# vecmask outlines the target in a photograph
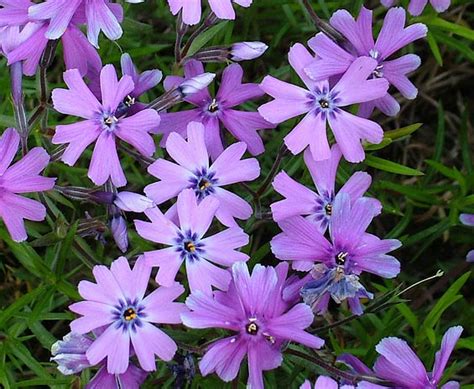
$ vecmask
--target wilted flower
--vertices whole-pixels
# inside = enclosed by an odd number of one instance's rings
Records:
[[[382,339],[376,347],[377,351],[380,355],[374,366],[374,370],[378,377],[385,379],[400,387],[414,389],[434,389],[438,388],[443,374],[450,356],[463,330],[462,326],[456,326],[448,329],[443,337],[440,350],[435,354],[435,360],[432,373],[428,373],[423,364],[418,357],[404,340],[398,338],[392,337]],[[446,389],[452,389],[459,388],[459,383],[454,381],[449,381],[440,388]]]
[[[419,16],[423,11],[428,2],[428,0],[410,0],[408,7],[408,10],[412,16]],[[430,3],[436,12],[440,13],[446,11],[449,7],[451,3],[451,0],[429,0]],[[392,6],[395,2],[395,0],[381,0],[381,3],[387,8]]]
[[[261,84],[262,90],[276,99],[259,107],[260,114],[267,120],[273,123],[279,123],[302,114],[308,113],[303,119],[284,139],[286,145],[293,154],[301,153],[308,145],[315,160],[324,160],[330,158],[330,149],[326,131],[327,122],[346,160],[350,162],[360,162],[366,157],[360,141],[365,140],[377,144],[383,140],[383,130],[378,123],[354,115],[340,108],[354,104],[369,101],[385,96],[388,88],[388,82],[384,79],[368,79],[377,66],[377,61],[371,58],[363,57],[356,59],[337,83],[331,88],[327,80],[318,82],[312,81],[306,74],[304,69],[315,59],[302,44],[295,44],[289,51],[289,62],[309,89],[302,88],[279,80],[271,76],[266,76]]]
[[[317,193],[297,182],[284,172],[279,173],[275,178],[273,184],[274,189],[286,199],[271,204],[273,219],[278,222],[289,217],[301,215],[315,223],[320,229],[324,233],[331,222],[333,203],[336,195],[335,188],[336,175],[339,162],[342,154],[338,145],[334,145],[331,149],[331,155],[329,159],[321,161],[314,160],[309,149],[304,152],[304,160],[316,187]],[[340,193],[348,193],[352,202],[363,196],[368,189],[372,181],[371,176],[367,173],[359,171],[353,174],[340,189]],[[380,207],[379,201],[375,199],[371,199],[376,207]]]
[[[45,219],[46,215],[46,208],[39,202],[19,195],[21,194],[43,192],[54,188],[55,178],[49,178],[41,176],[40,173],[45,169],[49,162],[50,158],[46,151],[40,147],[35,147],[25,155],[22,159],[10,166],[18,150],[20,138],[16,130],[8,127],[0,138],[0,219],[2,219],[13,240],[17,242],[23,241],[27,239],[27,234],[23,220],[41,221]]]
[[[148,133],[158,125],[160,119],[158,113],[151,109],[145,109],[129,117],[121,117],[117,115],[118,108],[122,102],[134,89],[134,84],[130,76],[124,75],[119,82],[113,65],[106,65],[101,72],[102,103],[100,103],[86,85],[76,69],[64,72],[64,80],[70,89],[55,89],[52,93],[53,106],[60,113],[82,117],[86,121],[65,125],[58,125],[52,141],[55,145],[69,143],[61,159],[70,166],[74,165],[84,150],[92,143],[96,141],[88,175],[91,180],[97,185],[102,185],[110,178],[116,187],[124,186],[127,182],[117,152],[116,137],[132,145],[144,156],[151,156],[155,151],[155,146],[152,136]]]
[[[474,227],[474,214],[461,214],[460,217],[460,221],[465,225]],[[469,262],[474,262],[474,250],[470,250],[467,255],[466,260]]]
[[[264,152],[263,142],[257,131],[262,129],[273,128],[272,124],[263,119],[258,112],[251,112],[239,111],[232,108],[252,99],[262,96],[264,93],[257,84],[242,84],[243,70],[239,64],[232,64],[224,69],[220,87],[216,97],[212,98],[207,88],[187,98],[186,101],[196,106],[196,109],[161,114],[161,122],[157,132],[164,134],[163,144],[171,132],[177,132],[186,138],[188,124],[194,121],[203,123],[205,127],[207,149],[214,161],[224,149],[220,132],[220,122],[238,140],[246,143],[249,151],[253,156]],[[185,79],[178,77],[166,77],[165,82],[165,88],[170,89],[175,86],[179,85],[183,86],[189,79],[204,72],[203,66],[199,61],[191,60],[185,64]]]
[[[201,8],[201,0],[168,0],[169,5],[172,13],[175,15],[182,9],[182,16],[184,24],[193,25],[199,23],[202,11]],[[208,0],[211,9],[219,19],[235,19],[235,12],[233,8],[232,1],[244,7],[249,7],[252,3],[253,0]]]
[[[107,357],[107,371],[111,374],[123,374],[129,366],[130,350],[130,342],[141,366],[146,372],[155,370],[155,355],[165,361],[172,360],[177,348],[175,341],[151,323],[170,324],[181,324],[180,314],[186,311],[184,304],[172,302],[185,291],[180,284],[175,283],[169,287],[160,287],[144,298],[152,269],[146,265],[143,257],[139,257],[132,270],[125,257],[120,257],[112,263],[110,270],[106,266],[99,265],[94,267],[93,273],[97,283],[86,281],[81,281],[78,288],[81,296],[86,300],[72,304],[69,309],[83,316],[71,322],[70,326],[72,331],[79,334],[85,334],[102,327],[108,327],[94,341],[85,354],[92,365],[97,364]]]
[[[281,349],[284,342],[291,341],[313,348],[320,348],[325,344],[323,340],[304,331],[313,322],[313,315],[310,308],[304,304],[291,305],[283,300],[282,293],[287,274],[288,266],[282,263],[275,268],[256,265],[251,276],[246,264],[239,262],[232,266],[232,279],[228,292],[216,292],[214,296],[194,291],[185,301],[191,312],[182,314],[183,323],[190,328],[220,328],[236,332],[233,336],[219,340],[211,344],[199,364],[203,377],[215,371],[223,381],[228,382],[234,379],[238,374],[242,360],[247,356],[249,372],[248,386],[255,389],[264,389],[262,371],[274,369],[281,365],[283,359]]]
[[[135,224],[138,234],[148,240],[169,246],[163,249],[144,253],[146,261],[149,266],[160,266],[156,278],[159,284],[167,286],[173,283],[183,261],[186,263],[186,271],[191,291],[201,290],[206,293],[211,293],[211,285],[226,291],[231,278],[230,273],[226,270],[213,264],[214,263],[224,266],[231,266],[235,261],[248,261],[248,255],[235,250],[248,244],[248,237],[240,227],[232,227],[209,237],[204,237],[211,224],[219,205],[218,199],[212,196],[205,197],[198,205],[196,195],[192,189],[187,189],[178,194],[177,207],[179,222],[179,227],[164,216],[158,208],[149,209],[144,212],[152,222],[146,222],[135,219]]]
[[[349,53],[322,32],[318,34],[307,43],[317,55],[317,59],[305,67],[305,71],[310,78],[316,81],[321,81],[333,76],[343,74],[358,57],[365,56],[373,58],[377,64],[370,78],[379,79],[384,79],[400,91],[403,96],[408,99],[414,99],[417,95],[417,88],[411,83],[406,75],[418,68],[421,62],[419,56],[412,54],[408,54],[393,60],[388,60],[394,53],[416,40],[426,36],[428,30],[424,24],[418,23],[405,27],[406,14],[404,8],[393,8],[388,11],[382,27],[375,43],[374,42],[372,27],[372,11],[363,7],[356,21],[347,10],[339,10],[334,13],[330,20],[331,25],[348,39],[353,48]],[[362,102],[360,109],[361,114],[366,117],[370,115],[375,106],[387,115],[396,115],[400,108],[399,103],[387,92],[385,95],[371,101]]]
[[[245,200],[222,187],[234,183],[254,180],[260,175],[260,168],[257,160],[253,158],[241,160],[246,148],[245,143],[241,142],[232,145],[223,151],[213,164],[209,165],[209,158],[205,142],[205,130],[201,123],[192,122],[187,126],[188,141],[185,141],[178,133],[171,133],[166,142],[166,148],[169,154],[178,164],[175,164],[164,159],[159,159],[149,166],[148,172],[162,181],[149,185],[145,189],[145,193],[158,205],[176,196],[183,190],[187,188],[193,189],[197,196],[199,201],[208,196],[214,197],[219,200],[219,206],[215,216],[226,226],[232,226],[236,225],[234,218],[243,219],[248,219],[253,211],[251,206]]]
[[[315,312],[322,313],[326,311],[331,296],[337,303],[347,298],[353,314],[362,314],[362,307],[358,298],[371,296],[359,282],[358,277],[364,271],[379,275],[385,278],[393,278],[400,272],[400,263],[395,258],[386,254],[401,246],[400,241],[393,239],[382,240],[375,236],[365,232],[371,221],[380,211],[380,204],[377,208],[372,200],[362,197],[353,202],[347,193],[339,193],[335,198],[330,229],[331,243],[327,240],[318,228],[311,222],[299,216],[286,219],[278,223],[283,232],[272,239],[271,244],[272,251],[276,257],[282,260],[297,261],[309,261],[318,263],[313,269],[312,273],[314,280],[309,282],[303,289],[302,293],[305,300],[312,305]]]
[[[263,55],[268,48],[268,46],[262,42],[240,42],[232,45],[231,52],[231,59],[234,61],[239,61],[250,60],[255,59]]]

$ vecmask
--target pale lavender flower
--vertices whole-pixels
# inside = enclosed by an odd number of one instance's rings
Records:
[[[439,13],[446,11],[449,7],[451,3],[451,0],[410,0],[408,7],[409,13],[414,16],[419,16],[423,11],[429,1],[435,11]],[[395,2],[395,0],[381,0],[382,5],[388,8],[392,6]]]
[[[202,0],[168,0],[169,5],[172,13],[175,15],[182,9],[182,16],[184,24],[194,25],[200,22],[202,10],[201,9],[201,4]],[[244,7],[249,7],[252,3],[253,0],[208,0],[211,9],[218,18],[223,19],[235,19],[235,12],[233,8],[232,1]]]
[[[474,214],[461,214],[460,217],[460,221],[465,225],[474,227]],[[467,255],[466,259],[469,263],[470,262],[474,263],[474,250],[470,250]]]
[[[303,288],[301,292],[305,301],[312,306],[315,312],[322,313],[326,311],[330,298],[339,303],[347,299],[353,313],[362,314],[362,308],[359,299],[372,297],[359,281],[360,274],[365,271],[387,278],[394,278],[400,272],[400,264],[397,259],[386,254],[402,245],[398,240],[392,239],[382,240],[375,236],[365,232],[372,220],[381,210],[380,204],[377,208],[372,200],[362,197],[352,203],[348,193],[339,193],[336,197],[333,205],[332,222],[329,230],[331,242],[326,239],[316,225],[300,216],[289,218],[278,223],[283,232],[273,238],[271,242],[272,251],[278,259],[290,261],[303,261],[316,263],[311,273],[313,280],[308,282]]]
[[[41,147],[36,147],[31,150],[20,160],[10,166],[18,150],[20,137],[16,130],[12,128],[7,128],[0,138],[0,217],[14,241],[19,242],[27,239],[27,234],[23,220],[41,221],[45,219],[46,215],[46,208],[39,202],[20,195],[27,193],[34,193],[47,191],[53,188],[56,179],[41,176],[40,174],[48,165],[50,158],[46,151]]]
[[[360,141],[366,140],[377,145],[383,138],[383,130],[378,123],[354,115],[340,108],[355,104],[373,100],[385,95],[388,88],[388,82],[384,79],[367,79],[377,67],[377,61],[371,58],[363,57],[356,59],[337,83],[331,89],[328,80],[318,82],[312,81],[303,70],[315,59],[302,44],[295,44],[289,51],[289,62],[293,68],[306,85],[307,89],[281,81],[271,76],[266,76],[261,85],[261,89],[276,99],[261,106],[258,110],[265,119],[273,123],[279,123],[302,114],[307,114],[300,122],[284,139],[286,145],[293,154],[301,153],[308,145],[315,160],[324,160],[330,158],[330,148],[327,136],[326,127],[328,123],[341,150],[346,160],[350,162],[360,162],[366,157]]]
[[[105,366],[101,367],[97,373],[85,387],[84,389],[139,389],[147,377],[148,373],[132,364],[130,364],[124,374],[111,374],[107,372],[107,368]]]
[[[233,61],[237,61],[252,60],[257,58],[264,54],[268,47],[267,45],[262,42],[240,42],[232,45],[231,50],[231,58]]]
[[[192,293],[185,302],[192,312],[182,314],[183,323],[190,328],[220,328],[236,332],[232,336],[217,341],[211,344],[199,364],[203,377],[215,371],[224,382],[232,381],[237,375],[244,357],[247,357],[249,373],[248,386],[255,389],[263,389],[263,371],[274,369],[281,365],[283,359],[281,349],[283,344],[288,341],[299,343],[312,348],[320,348],[325,344],[323,340],[304,331],[313,323],[313,315],[310,308],[304,304],[290,304],[283,299],[282,292],[289,267],[285,264],[280,264],[275,268],[256,265],[251,276],[246,264],[239,262],[232,266],[232,281],[227,292],[217,292],[213,295],[207,295],[199,291]]]
[[[350,52],[341,47],[330,38],[323,33],[318,34],[307,43],[316,54],[317,58],[305,67],[305,71],[310,78],[316,81],[321,81],[333,76],[343,74],[357,58],[363,56],[370,57],[378,62],[372,73],[371,78],[378,79],[385,79],[399,91],[406,99],[414,99],[417,95],[417,89],[408,78],[407,74],[417,69],[421,62],[419,56],[412,54],[407,54],[396,59],[388,60],[394,53],[416,40],[425,37],[428,31],[424,24],[418,23],[405,27],[406,14],[404,8],[393,8],[388,11],[376,41],[374,42],[372,26],[372,11],[363,7],[356,21],[347,10],[339,10],[334,13],[330,20],[331,25],[347,38],[352,47]],[[363,102],[360,108],[361,115],[369,117],[375,106],[387,115],[396,115],[400,108],[399,103],[387,92],[385,95],[371,101]]]
[[[172,284],[183,262],[186,264],[186,271],[191,291],[199,290],[208,293],[212,293],[212,286],[222,290],[227,290],[231,277],[227,270],[215,265],[216,264],[227,267],[238,261],[247,261],[249,256],[236,250],[248,244],[249,238],[240,227],[232,227],[211,236],[204,237],[211,224],[219,206],[217,198],[211,196],[205,197],[199,204],[193,189],[187,189],[178,194],[177,207],[179,226],[175,224],[164,216],[158,208],[147,209],[145,213],[151,222],[135,220],[135,224],[138,234],[148,240],[169,246],[163,249],[144,253],[146,261],[149,266],[160,266],[155,280],[160,284],[166,286]]]
[[[335,187],[336,175],[339,162],[342,155],[338,145],[334,145],[331,149],[331,155],[329,159],[321,161],[314,160],[309,149],[304,152],[304,161],[310,173],[316,188],[317,193],[296,181],[285,172],[278,173],[273,182],[274,189],[286,198],[271,205],[273,219],[277,222],[293,216],[304,216],[316,224],[324,234],[331,221],[333,204],[336,194]],[[363,196],[370,186],[372,180],[370,174],[360,171],[353,174],[340,189],[340,192],[349,194],[352,202]],[[371,199],[376,207],[380,207],[379,201],[375,199]]]
[[[257,130],[273,128],[272,124],[263,119],[258,112],[252,112],[240,111],[233,108],[247,101],[263,96],[264,93],[257,84],[242,83],[243,71],[239,64],[233,64],[225,68],[219,90],[214,99],[207,88],[186,98],[186,101],[196,106],[195,109],[160,114],[162,119],[157,133],[163,133],[163,144],[171,132],[177,132],[186,138],[188,124],[194,121],[203,123],[206,130],[206,142],[207,148],[214,161],[224,149],[221,137],[220,123],[238,140],[246,143],[249,152],[253,155],[258,155],[264,151],[264,146]],[[187,80],[205,72],[202,63],[192,60],[185,64],[185,78],[173,76],[166,78],[164,83],[167,90],[183,83],[183,80]]]
[[[120,4],[113,3],[108,0],[46,0],[45,2],[33,5],[28,9],[28,15],[31,20],[42,21],[49,21],[48,26],[45,32],[45,37],[52,40],[59,39],[64,33],[75,17],[77,24],[87,24],[87,36],[90,43],[98,48],[98,37],[101,30],[111,40],[116,40],[120,38],[122,34],[122,30],[120,23],[123,18],[123,10]]]
[[[246,148],[245,143],[241,142],[233,144],[222,152],[212,165],[209,164],[209,157],[205,142],[205,129],[201,123],[192,122],[187,127],[188,141],[185,141],[178,133],[171,133],[166,142],[166,149],[168,153],[178,164],[173,163],[164,159],[159,159],[149,166],[148,172],[161,180],[159,182],[149,185],[145,189],[146,195],[158,205],[168,200],[175,197],[186,188],[192,188],[200,201],[206,197],[210,196],[219,200],[219,206],[216,212],[216,217],[226,226],[236,226],[234,218],[246,220],[251,216],[253,211],[251,206],[242,198],[223,188],[223,186],[256,179],[260,173],[260,168],[258,162],[255,158],[241,160]]]
[[[53,144],[69,144],[61,158],[66,164],[73,166],[83,152],[91,143],[96,142],[93,153],[88,176],[97,185],[102,185],[110,178],[116,187],[124,186],[127,182],[118,157],[116,142],[117,137],[135,147],[142,155],[150,157],[155,151],[155,145],[152,136],[148,133],[158,124],[160,119],[158,113],[152,109],[146,109],[128,117],[118,116],[117,110],[125,97],[134,90],[134,84],[130,76],[126,75],[119,81],[113,65],[105,65],[100,74],[102,102],[100,103],[87,86],[76,69],[64,72],[64,79],[69,89],[55,89],[52,93],[53,107],[60,113],[82,117],[87,120],[76,123],[57,126],[55,134],[52,140]]]
[[[184,288],[179,284],[175,283],[168,287],[159,287],[144,298],[150,277],[151,267],[147,266],[143,257],[139,257],[132,270],[125,257],[120,257],[112,263],[111,268],[100,265],[94,267],[93,273],[97,283],[86,281],[81,281],[78,288],[81,296],[86,300],[73,304],[68,308],[83,316],[71,322],[70,326],[72,331],[79,334],[86,334],[102,327],[107,327],[94,341],[86,352],[87,360],[93,365],[97,364],[107,358],[107,371],[111,374],[123,374],[128,370],[131,346],[138,359],[141,368],[146,371],[156,370],[155,355],[166,362],[172,359],[177,349],[175,342],[161,330],[151,323],[170,324],[181,324],[180,314],[186,311],[186,307],[181,303],[173,302],[176,298],[184,292]]]
[[[436,389],[438,388],[450,356],[454,349],[456,344],[460,337],[463,330],[462,326],[456,326],[448,329],[443,337],[440,350],[435,354],[435,360],[432,372],[427,372],[422,362],[409,346],[406,341],[393,337],[382,339],[376,347],[377,351],[380,355],[374,366],[374,370],[378,377],[389,381],[399,387],[411,389]],[[456,389],[460,387],[459,383],[455,381],[449,381],[440,388],[445,389]]]

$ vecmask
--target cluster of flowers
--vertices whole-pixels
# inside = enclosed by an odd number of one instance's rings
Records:
[[[289,51],[289,62],[307,88],[302,88],[267,75],[261,84],[243,83],[243,68],[234,62],[223,70],[219,91],[213,97],[207,88],[216,75],[205,72],[203,62],[230,60],[237,61],[256,58],[267,49],[261,42],[244,42],[221,48],[204,49],[184,61],[184,77],[170,76],[164,80],[165,94],[147,105],[137,100],[162,80],[159,69],[139,73],[128,54],[122,55],[120,80],[113,65],[103,66],[96,50],[100,30],[111,40],[121,37],[122,8],[106,0],[48,0],[37,5],[29,0],[0,0],[1,48],[12,68],[17,63],[27,76],[35,73],[49,47],[61,37],[66,70],[63,77],[68,89],[53,89],[52,100],[56,112],[85,119],[76,123],[57,126],[51,143],[61,145],[61,160],[72,167],[79,160],[85,149],[94,144],[88,175],[94,184],[106,186],[104,191],[75,191],[75,197],[106,204],[111,215],[111,228],[120,250],[128,250],[127,225],[122,212],[144,213],[149,221],[135,220],[135,229],[142,238],[158,244],[160,248],[137,257],[132,268],[125,257],[117,258],[109,268],[97,265],[92,271],[96,282],[80,281],[79,294],[86,300],[72,304],[69,309],[82,316],[71,323],[71,332],[51,350],[62,374],[74,374],[94,365],[100,369],[87,388],[137,388],[156,367],[156,358],[170,362],[179,347],[173,339],[155,324],[224,329],[233,334],[210,344],[199,364],[202,376],[215,372],[224,382],[234,380],[247,357],[250,387],[263,388],[263,372],[282,365],[282,350],[289,341],[319,350],[325,341],[307,331],[316,315],[326,312],[331,299],[338,303],[346,301],[354,315],[363,314],[361,299],[374,298],[359,280],[364,271],[386,278],[397,277],[401,263],[388,253],[400,247],[399,240],[383,239],[366,232],[373,218],[382,212],[379,200],[365,196],[372,179],[366,172],[355,172],[336,193],[336,175],[341,157],[354,164],[365,159],[364,142],[379,144],[383,139],[382,126],[368,118],[375,108],[388,115],[396,115],[401,107],[388,91],[391,84],[406,98],[415,99],[417,91],[406,75],[420,66],[420,57],[410,54],[390,60],[398,50],[426,35],[427,29],[421,22],[405,27],[406,12],[401,8],[391,8],[375,41],[372,28],[372,12],[364,7],[356,20],[345,10],[336,11],[329,24],[345,38],[342,46],[322,32],[307,42],[313,53],[297,42]],[[252,217],[253,207],[227,187],[257,179],[261,171],[257,158],[242,158],[247,150],[253,157],[265,151],[259,132],[303,114],[307,114],[283,141],[294,155],[304,152],[304,161],[314,181],[316,192],[292,179],[285,171],[277,174],[272,187],[285,198],[271,205],[273,219],[283,231],[271,240],[272,253],[283,262],[275,267],[255,265],[251,273],[245,262],[250,259],[241,249],[249,243],[249,237],[237,223]],[[15,241],[27,239],[24,220],[43,221],[47,211],[42,204],[17,194],[52,190],[56,180],[39,175],[50,161],[45,149],[35,148],[10,167],[20,145],[21,134],[9,128],[0,139],[0,216]],[[405,342],[396,338],[384,338],[376,348],[380,356],[372,370],[350,355],[340,359],[358,374],[385,380],[390,384],[406,388],[436,387],[462,330],[455,326],[446,333],[432,373],[427,373],[422,363]],[[128,184],[117,149],[129,150],[125,143],[131,146],[133,155],[149,161],[148,172],[159,180],[144,189],[146,196],[115,190]],[[172,11],[186,25],[198,24],[201,18],[201,0],[168,0]],[[214,16],[223,19],[236,18],[231,0],[208,0]],[[275,99],[253,112],[234,109],[265,94]],[[176,301],[186,289],[176,280],[184,262],[190,294],[184,303]],[[153,134],[162,134],[162,145],[171,159],[151,159],[156,150]],[[182,100],[196,107],[187,111],[167,112],[169,108]],[[146,295],[153,267],[157,267],[156,282],[161,285]],[[222,132],[224,127],[238,141],[225,148]],[[330,378],[319,378],[316,388],[338,387]],[[164,213],[158,208],[175,198],[176,202]],[[360,382],[358,388],[385,387],[368,382]],[[359,103],[357,116],[343,108]],[[288,275],[289,264],[304,276]],[[251,6],[252,0],[234,0],[243,7]],[[328,140],[327,125],[333,132],[335,143]],[[56,187],[62,193],[71,195],[74,190]],[[78,27],[87,25],[87,39]],[[214,227],[220,232],[207,234]]]

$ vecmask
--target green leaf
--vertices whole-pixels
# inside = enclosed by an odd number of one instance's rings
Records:
[[[444,30],[451,32],[459,36],[461,36],[470,40],[474,40],[474,30],[464,26],[459,23],[453,23],[446,20],[442,18],[430,16],[428,17],[421,17],[417,19],[417,20],[427,24],[429,26],[434,26],[439,27]]]
[[[202,33],[193,41],[187,54],[187,58],[195,54],[211,40],[215,36],[229,23],[225,21],[218,24],[210,28]]]
[[[411,176],[421,176],[425,174],[420,171],[400,164],[390,161],[371,155],[367,155],[365,161],[366,164],[374,168],[392,173]]]
[[[424,123],[414,123],[414,124],[404,127],[393,130],[387,131],[385,131],[384,136],[384,137],[393,140],[391,141],[396,140],[406,136],[410,135],[419,129],[423,124]]]
[[[437,62],[440,66],[443,66],[443,61],[441,53],[437,42],[433,35],[429,32],[428,31],[427,38],[428,44]]]

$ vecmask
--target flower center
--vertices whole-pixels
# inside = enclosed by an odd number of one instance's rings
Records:
[[[215,173],[207,170],[207,168],[203,168],[194,172],[194,177],[190,178],[190,183],[189,188],[192,188],[195,192],[199,200],[200,200],[211,194],[215,192],[214,185],[217,183],[217,179],[215,177]]]
[[[193,262],[199,260],[204,248],[204,244],[200,242],[197,234],[192,232],[190,230],[183,232],[179,232],[177,237],[175,240],[176,243],[175,248],[178,253],[183,260],[189,261]]]
[[[129,107],[130,107],[135,104],[136,101],[135,98],[129,95],[127,95],[124,101],[125,105]]]
[[[186,251],[192,253],[196,251],[196,246],[194,242],[185,242],[184,245]]]
[[[345,264],[348,254],[347,252],[339,252],[335,257],[335,259],[336,265],[341,266],[342,266]]]
[[[219,106],[216,99],[214,98],[211,103],[210,103],[208,107],[208,111],[211,113],[214,113],[218,111],[219,110]]]
[[[256,322],[256,319],[254,318],[250,318],[249,321],[245,327],[246,332],[250,335],[254,335],[253,336],[257,335],[259,331],[259,327]]]
[[[114,131],[115,127],[119,121],[115,114],[106,114],[104,113],[102,120],[103,128],[106,130],[110,131]]]
[[[130,321],[136,319],[137,317],[137,313],[133,308],[129,307],[124,312],[122,316],[126,321]]]
[[[319,101],[320,107],[324,109],[328,109],[330,106],[329,102],[325,99],[320,99]]]
[[[326,204],[324,208],[327,216],[332,216],[332,213],[333,207],[331,203],[327,203],[329,204]]]

